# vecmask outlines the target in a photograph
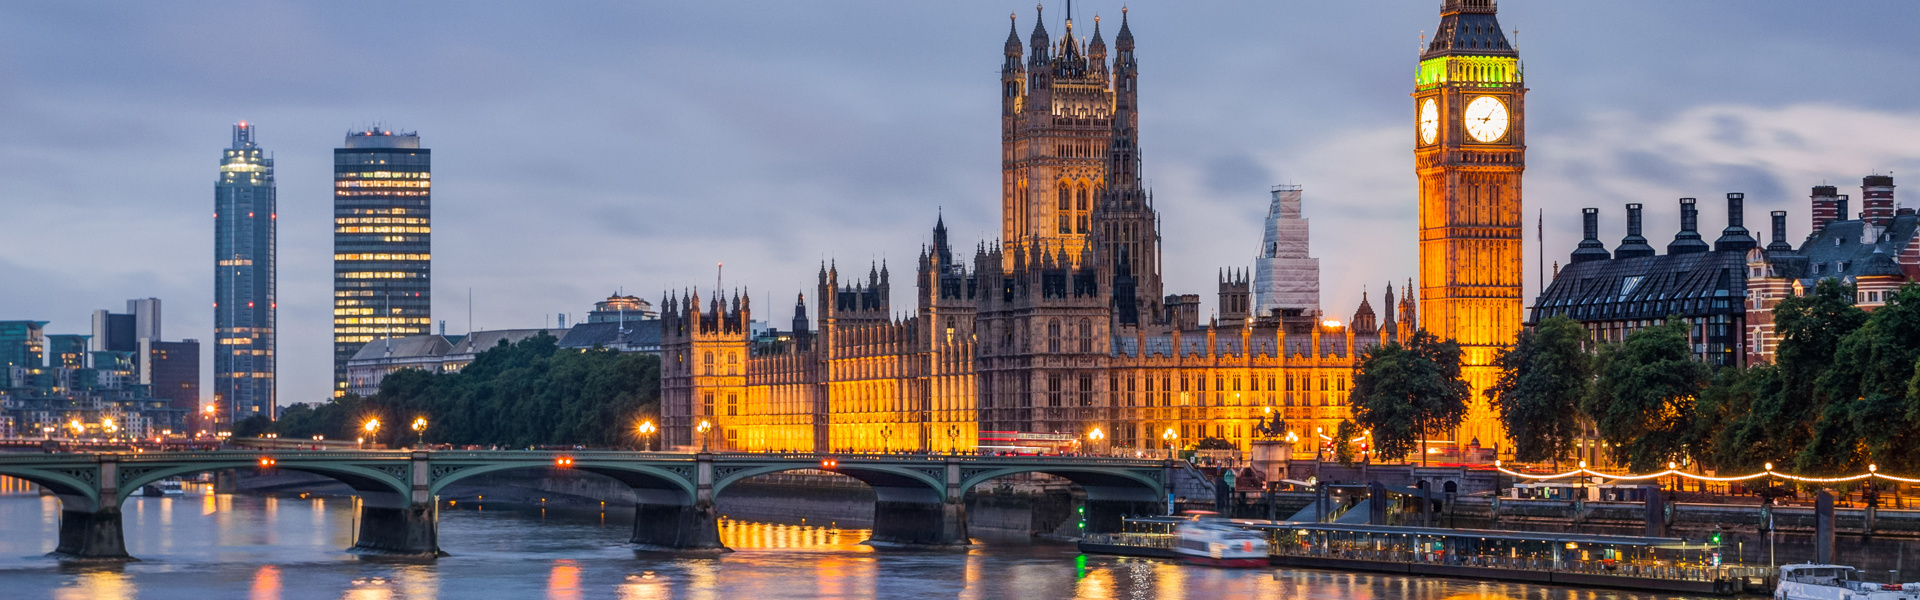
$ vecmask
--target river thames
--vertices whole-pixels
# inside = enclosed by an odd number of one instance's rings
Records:
[[[65,565],[41,556],[55,547],[59,514],[58,500],[31,494],[0,495],[0,598],[108,599],[302,599],[397,600],[440,599],[613,599],[948,598],[975,599],[1027,598],[1148,599],[1253,598],[1462,600],[1635,599],[1674,598],[1664,595],[1290,569],[1221,570],[1162,561],[1078,554],[1071,546],[990,541],[972,550],[945,552],[881,551],[860,544],[867,531],[822,524],[794,525],[725,521],[721,538],[734,552],[714,559],[638,555],[624,546],[631,520],[618,512],[564,512],[463,505],[441,511],[440,544],[451,555],[426,565],[365,561],[342,550],[353,545],[354,514],[352,497],[197,495],[130,499],[123,507],[127,549],[139,562],[104,565]]]

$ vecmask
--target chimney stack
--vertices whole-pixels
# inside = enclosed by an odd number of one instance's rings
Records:
[[[1598,208],[1583,208],[1583,239],[1579,244],[1577,249],[1572,253],[1571,262],[1576,263],[1597,260],[1606,260],[1612,258],[1611,253],[1604,249],[1604,245],[1598,238]]]
[[[1679,201],[1681,217],[1681,228],[1667,248],[1668,255],[1676,255],[1707,252],[1709,248],[1697,231],[1698,212],[1695,198],[1681,198]],[[1634,222],[1638,223],[1637,214]]]
[[[1642,235],[1642,220],[1641,211],[1643,206],[1639,203],[1628,203],[1626,207],[1628,218],[1628,233],[1614,252],[1614,258],[1619,259],[1649,256],[1654,256],[1657,252]]]
[[[1790,252],[1794,249],[1787,241],[1786,223],[1787,211],[1771,211],[1772,225],[1772,242],[1765,248],[1769,252]]]
[[[1895,215],[1894,204],[1894,187],[1893,178],[1889,175],[1871,175],[1863,178],[1862,191],[1862,199],[1863,219],[1876,226],[1883,229],[1890,226]]]
[[[1811,198],[1811,222],[1812,230],[1817,233],[1824,228],[1827,223],[1844,218],[1844,207],[1835,207],[1838,199],[1836,186],[1822,185],[1812,187]]]
[[[1744,218],[1744,193],[1727,193],[1728,225],[1714,244],[1714,251],[1736,251],[1743,252],[1758,246],[1757,240],[1752,237],[1747,229],[1743,226]]]

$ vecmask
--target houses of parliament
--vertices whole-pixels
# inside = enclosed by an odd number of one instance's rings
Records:
[[[1245,449],[1275,414],[1300,441],[1324,440],[1349,413],[1348,399],[1356,358],[1370,346],[1405,337],[1421,327],[1464,344],[1466,373],[1477,392],[1491,382],[1492,352],[1511,341],[1520,327],[1520,173],[1523,163],[1521,84],[1516,54],[1499,30],[1492,0],[1446,0],[1439,28],[1418,64],[1409,130],[1419,185],[1420,282],[1387,287],[1379,312],[1365,297],[1352,313],[1322,313],[1317,259],[1309,257],[1299,187],[1276,187],[1254,265],[1220,270],[1215,308],[1203,323],[1201,296],[1164,290],[1159,205],[1142,182],[1136,46],[1125,12],[1109,49],[1098,20],[1083,39],[1069,15],[1057,40],[1038,22],[1024,43],[1014,28],[1005,41],[1000,83],[1002,163],[1000,240],[956,248],[940,218],[913,266],[914,307],[895,312],[889,268],[872,264],[864,275],[823,263],[814,288],[796,298],[790,332],[755,339],[748,297],[695,290],[665,297],[661,309],[663,443],[745,451],[966,451],[1015,439],[1074,440],[1087,450],[1156,449],[1217,437]],[[1456,438],[1492,445],[1502,440],[1498,424],[1478,397]],[[1297,443],[1295,451],[1312,455],[1314,444]]]

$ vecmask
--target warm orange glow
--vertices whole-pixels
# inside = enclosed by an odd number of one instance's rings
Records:
[[[563,456],[555,458],[556,467],[561,468],[569,468],[573,465],[573,461],[572,457]]]

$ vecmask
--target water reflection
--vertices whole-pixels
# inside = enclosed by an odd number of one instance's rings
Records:
[[[364,561],[345,552],[355,526],[353,503],[343,499],[190,495],[179,498],[132,498],[123,509],[128,546],[143,561],[106,567],[66,567],[40,556],[56,543],[59,506],[55,498],[0,494],[0,597],[117,599],[308,598],[407,600],[514,598],[663,600],[813,598],[1079,598],[1114,600],[1232,598],[1471,600],[1652,600],[1658,595],[1310,570],[1214,570],[1165,561],[1080,555],[1067,545],[987,545],[963,551],[914,553],[861,546],[871,531],[727,519],[720,523],[721,540],[738,551],[717,557],[636,555],[625,543],[631,532],[631,511],[605,511],[521,510],[442,510],[440,543],[452,555],[429,565]]]

